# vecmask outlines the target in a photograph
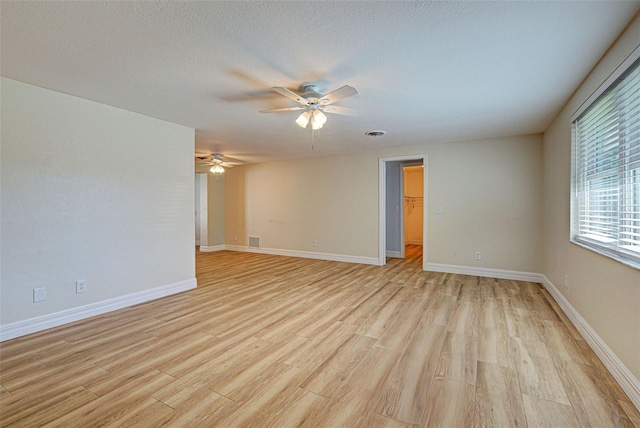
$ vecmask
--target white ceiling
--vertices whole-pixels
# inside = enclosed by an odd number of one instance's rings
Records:
[[[195,128],[197,152],[219,152],[248,162],[360,152],[368,149],[542,132],[583,79],[640,8],[640,1],[394,2],[293,1],[289,2],[51,2],[1,1],[1,72],[3,76]],[[358,109],[359,117],[328,115],[328,122],[318,135],[312,151],[310,129],[303,130],[294,123],[298,113],[261,114],[259,110],[296,105],[268,88],[281,85],[296,91],[302,82],[317,82],[327,93],[348,83],[358,89],[359,94],[335,104]],[[386,129],[386,137],[366,138],[365,130]]]

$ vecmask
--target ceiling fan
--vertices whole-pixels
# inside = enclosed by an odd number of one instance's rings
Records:
[[[319,92],[319,87],[314,84],[304,84],[300,86],[303,93],[299,94],[283,87],[271,87],[272,90],[284,96],[297,102],[301,106],[293,107],[281,108],[259,111],[262,113],[273,113],[293,111],[304,111],[297,119],[296,124],[305,129],[310,121],[313,130],[321,129],[327,120],[325,113],[347,115],[354,116],[353,110],[346,107],[335,106],[331,105],[343,99],[354,95],[358,93],[356,89],[348,85],[342,87],[325,95]]]
[[[231,158],[223,155],[219,153],[209,154],[201,154],[195,153],[195,162],[200,165],[204,165],[211,166],[210,172],[219,174],[224,172],[224,168],[232,168],[236,165],[242,164],[242,162],[236,159]]]

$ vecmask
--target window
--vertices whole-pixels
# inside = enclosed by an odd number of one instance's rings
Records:
[[[627,67],[629,60],[606,83],[614,82],[592,96],[593,102],[588,101],[572,123],[572,190],[571,241],[640,269],[640,61],[636,55],[633,63]]]

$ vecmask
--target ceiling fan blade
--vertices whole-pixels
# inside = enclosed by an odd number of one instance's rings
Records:
[[[307,108],[305,107],[301,106],[299,107],[295,107],[281,108],[265,110],[259,111],[262,113],[274,113],[281,112],[294,111],[303,110]]]
[[[197,153],[195,156],[195,161],[197,166],[203,168],[209,168],[216,165],[220,165],[226,168],[233,168],[234,166],[243,165],[246,163],[242,161],[219,153],[214,153],[210,154],[206,153]]]
[[[354,95],[358,93],[356,89],[348,85],[342,87],[321,97],[317,102],[321,105],[329,105],[334,103],[340,100]]]
[[[358,116],[357,111],[354,109],[346,107],[337,106],[333,106],[329,105],[321,108],[325,113],[329,113],[334,114],[350,116],[354,117]]]
[[[223,155],[224,162],[234,165],[243,165],[244,163],[244,161],[239,160],[225,155],[224,157]]]
[[[300,95],[293,92],[283,87],[272,87],[271,89],[276,92],[299,103],[299,104],[303,106],[307,106],[309,105],[309,101]]]

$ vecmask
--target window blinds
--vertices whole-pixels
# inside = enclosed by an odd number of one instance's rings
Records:
[[[637,60],[626,72],[573,122],[573,190],[572,213],[572,241],[640,268],[640,60]]]

